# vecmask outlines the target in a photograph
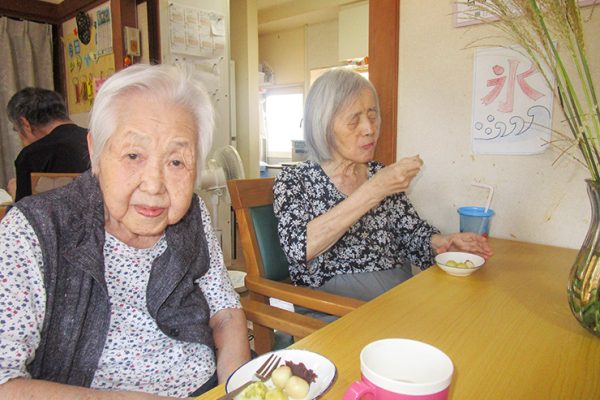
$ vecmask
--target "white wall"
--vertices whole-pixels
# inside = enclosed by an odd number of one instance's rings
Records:
[[[224,57],[218,64],[220,77],[219,84],[220,97],[218,102],[213,102],[216,114],[215,129],[213,140],[213,150],[229,144],[230,144],[230,113],[229,92],[230,94],[229,81],[230,38],[229,31],[229,2],[226,0],[176,0],[172,2],[188,7],[192,7],[208,11],[216,12],[224,15],[226,31],[226,49]],[[162,63],[173,63],[175,56],[170,53],[170,33],[169,14],[168,9],[170,0],[159,0],[161,51]],[[178,55],[180,58],[193,59],[194,57]]]
[[[457,207],[465,205],[484,205],[487,191],[469,185],[475,180],[496,187],[492,207],[497,213],[492,223],[491,236],[575,248],[580,247],[589,225],[590,209],[584,181],[589,175],[585,169],[564,156],[552,165],[559,155],[550,149],[541,155],[527,156],[508,156],[474,155],[470,153],[470,132],[473,60],[474,49],[465,49],[471,42],[495,32],[488,27],[479,25],[467,28],[454,28],[452,24],[452,1],[426,0],[401,1],[400,20],[400,49],[397,158],[419,153],[425,162],[425,167],[413,186],[410,197],[422,216],[445,232],[453,232],[458,230]],[[600,16],[597,10],[585,27],[586,40],[596,82],[600,82]],[[555,128],[562,117],[557,103],[554,109]],[[592,11],[589,7],[582,10],[586,16]]]
[[[326,22],[308,25],[306,31],[306,46],[307,70],[329,67],[340,64],[338,56],[338,20],[334,19]]]
[[[258,108],[259,101],[258,86],[258,33],[256,0],[231,0],[231,36],[233,40],[231,46],[231,52],[232,58],[235,62],[236,124],[237,122],[236,134],[238,150],[243,161],[247,178],[255,178],[259,177],[260,144]]]
[[[304,27],[300,27],[293,29],[267,34],[259,36],[259,62],[268,64],[272,69],[275,75],[275,85],[303,84],[306,70],[305,64],[305,31]]]
[[[214,151],[231,143],[232,126],[230,111],[231,107],[231,94],[234,89],[230,88],[230,16],[228,0],[159,0],[161,51],[162,63],[174,63],[176,58],[183,59],[192,63],[195,57],[170,53],[170,43],[169,4],[174,3],[187,7],[192,7],[211,12],[215,12],[223,15],[225,19],[225,55],[218,61],[219,79],[219,94],[212,97],[216,117],[212,148],[208,156],[211,157]],[[222,196],[218,196],[217,223],[226,266],[231,264],[231,223],[230,202],[224,191]],[[212,209],[211,202],[215,193],[197,189],[198,193],[204,200],[209,208],[214,224],[215,215]]]

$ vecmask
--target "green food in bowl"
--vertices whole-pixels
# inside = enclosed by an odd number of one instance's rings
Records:
[[[464,263],[460,262],[460,263],[453,260],[449,260],[444,264],[449,267],[462,268],[464,269],[469,268],[476,268],[475,264],[471,261],[467,259]]]
[[[255,382],[248,386],[235,400],[264,400],[269,388],[262,382]]]
[[[281,388],[271,388],[264,383],[260,381],[250,384],[240,395],[236,396],[235,400],[288,400],[288,396],[285,394]]]

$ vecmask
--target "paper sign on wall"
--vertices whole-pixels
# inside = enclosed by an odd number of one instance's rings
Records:
[[[223,14],[218,13],[171,2],[169,5],[170,47],[171,53],[206,58],[217,58],[225,55],[225,18]]]
[[[551,138],[551,130],[553,95],[542,74],[530,60],[524,56],[521,47],[505,48],[479,49],[475,53],[472,121],[471,128],[472,150],[474,154],[512,154],[519,155],[536,154],[544,152]],[[552,77],[548,70],[545,76]]]

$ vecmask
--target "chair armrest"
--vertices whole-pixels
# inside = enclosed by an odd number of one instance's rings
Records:
[[[325,322],[320,320],[296,313],[280,309],[248,298],[240,299],[247,319],[254,323],[284,332],[298,338],[302,338],[327,325]]]
[[[366,302],[360,300],[328,293],[307,288],[270,280],[259,277],[247,275],[245,279],[245,286],[251,292],[270,297],[274,297],[309,309],[337,316],[342,316],[354,310]]]

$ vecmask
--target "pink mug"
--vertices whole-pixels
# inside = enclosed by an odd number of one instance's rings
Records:
[[[380,340],[371,343],[364,347],[360,355],[361,380],[354,382],[346,391],[343,400],[356,400],[362,397],[375,400],[447,400],[453,372],[453,364],[449,357],[440,350],[428,344],[414,340],[393,338]]]

